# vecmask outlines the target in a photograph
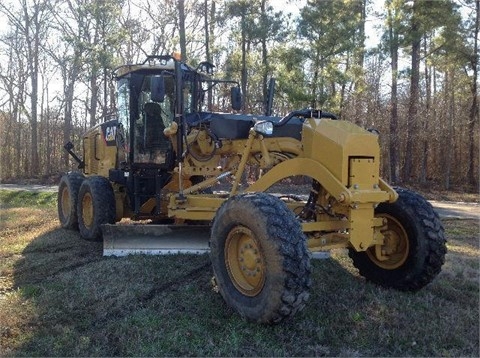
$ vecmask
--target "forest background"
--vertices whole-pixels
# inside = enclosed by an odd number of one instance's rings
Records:
[[[292,110],[308,107],[324,109],[366,128],[376,128],[379,132],[382,151],[382,176],[392,183],[406,183],[450,189],[477,190],[479,183],[479,96],[478,92],[480,0],[332,0],[283,1],[251,0],[1,0],[0,6],[0,180],[5,181],[26,178],[56,178],[62,172],[75,167],[62,148],[69,139],[80,149],[81,133],[115,113],[115,87],[111,80],[111,71],[121,64],[142,62],[147,55],[170,54],[177,50],[186,61],[194,66],[205,59],[216,65],[216,78],[227,78],[239,81],[244,95],[243,112],[261,114],[270,77],[276,78],[276,90],[273,108],[274,115],[282,116]],[[226,104],[216,97],[212,104],[215,110],[228,111]]]

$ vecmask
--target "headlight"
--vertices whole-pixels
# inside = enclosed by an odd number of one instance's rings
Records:
[[[273,123],[269,121],[260,121],[254,124],[254,130],[258,133],[259,133],[267,135],[272,135],[273,133]]]

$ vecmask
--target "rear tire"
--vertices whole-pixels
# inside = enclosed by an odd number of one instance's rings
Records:
[[[62,176],[62,177],[59,183],[57,200],[58,216],[61,227],[65,229],[78,230],[78,226],[77,205],[79,189],[85,177],[80,172],[71,172]]]
[[[83,181],[79,191],[77,210],[78,214],[78,224],[80,233],[83,239],[94,241],[100,241],[102,237],[101,225],[106,224],[114,224],[116,216],[115,205],[115,199],[113,189],[110,183],[106,178],[99,176],[92,176]]]
[[[349,249],[349,256],[353,259],[353,264],[367,280],[385,287],[398,289],[404,291],[417,291],[432,281],[441,270],[447,252],[443,226],[437,214],[431,205],[420,194],[401,188],[396,188],[400,198],[394,203],[381,203],[375,211],[376,217],[383,217],[387,223],[387,228],[383,232],[386,238],[385,243],[382,247],[372,247],[363,252],[357,252],[353,249]],[[380,251],[384,253],[383,257],[379,257]]]
[[[219,291],[227,303],[243,317],[251,321],[266,323],[277,323],[293,315],[304,307],[309,295],[308,291],[311,285],[310,274],[310,256],[306,244],[306,239],[294,215],[281,200],[263,193],[237,195],[229,199],[219,208],[213,223],[210,244],[212,265]]]

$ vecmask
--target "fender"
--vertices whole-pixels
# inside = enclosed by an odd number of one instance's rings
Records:
[[[254,183],[244,190],[248,192],[262,192],[264,191],[274,184],[283,179],[293,176],[301,175],[308,176],[318,181],[331,194],[338,200],[347,204],[352,201],[352,194],[327,168],[317,161],[307,158],[294,158],[280,163],[271,169]],[[341,200],[343,194],[343,200]]]
[[[347,205],[354,203],[376,202],[377,203],[386,201],[390,202],[394,202],[398,196],[394,189],[389,186],[384,180],[379,179],[379,189],[375,190],[351,190],[343,185],[327,168],[320,163],[312,159],[306,158],[298,158],[298,157],[280,163],[271,169],[254,183],[244,190],[248,192],[255,192],[264,191],[274,184],[283,179],[293,176],[301,175],[311,177],[317,181],[333,196],[342,204]]]

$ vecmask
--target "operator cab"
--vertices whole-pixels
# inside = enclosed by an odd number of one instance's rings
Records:
[[[164,94],[162,98],[155,97],[155,90],[152,97],[152,86],[156,74],[141,73],[130,73],[128,77],[119,79],[118,84],[118,104],[119,126],[123,132],[127,143],[132,143],[124,147],[125,155],[124,162],[130,166],[135,165],[156,167],[163,166],[167,168],[171,167],[173,155],[171,143],[164,134],[164,129],[170,126],[174,119],[174,76],[164,76]]]
[[[155,197],[155,214],[159,214],[162,188],[170,182],[175,165],[180,161],[183,150],[184,131],[186,127],[184,116],[199,110],[203,101],[204,83],[205,76],[196,70],[170,56],[149,56],[142,64],[120,66],[113,72],[117,82],[117,103],[118,119],[117,164],[116,169],[110,171],[110,180],[127,186],[131,207],[137,217],[142,213],[149,198]],[[165,136],[164,129],[173,127],[178,128],[172,132],[173,138]]]
[[[169,127],[175,121],[180,129],[183,124],[183,117],[200,110],[202,105],[206,76],[169,56],[149,56],[143,64],[120,66],[114,73],[117,80],[117,103],[119,126],[123,131],[126,143],[131,143],[125,147],[124,167],[155,167],[171,170],[179,158],[174,154],[182,148],[173,148],[171,142],[164,134],[164,129]],[[184,140],[178,132],[177,141],[179,144]]]

